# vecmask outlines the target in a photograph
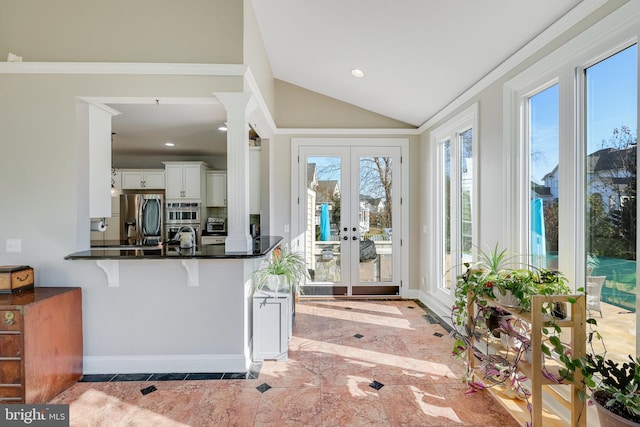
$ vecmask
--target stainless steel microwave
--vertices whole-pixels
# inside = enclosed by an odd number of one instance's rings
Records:
[[[175,224],[200,224],[201,207],[200,203],[194,202],[189,202],[185,203],[181,202],[167,202],[166,207],[166,225]]]

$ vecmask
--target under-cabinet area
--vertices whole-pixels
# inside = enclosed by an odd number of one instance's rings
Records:
[[[473,351],[466,351],[466,357],[469,368],[471,384],[484,384],[481,388],[489,391],[523,424],[533,422],[533,426],[566,426],[569,421],[572,427],[586,427],[586,403],[584,399],[585,385],[561,380],[559,384],[554,379],[560,379],[562,366],[548,339],[554,332],[560,331],[559,338],[570,351],[573,358],[583,357],[586,350],[586,300],[584,295],[532,295],[531,311],[521,312],[519,308],[497,304],[494,300],[483,300],[480,306],[470,302],[467,308],[468,318],[466,326]],[[569,411],[567,419],[551,411],[546,403],[547,398],[555,400],[559,407]],[[492,314],[485,317],[482,310],[488,310]],[[550,351],[542,351],[545,345]],[[531,412],[526,406],[531,403]],[[514,412],[514,407],[520,408]]]

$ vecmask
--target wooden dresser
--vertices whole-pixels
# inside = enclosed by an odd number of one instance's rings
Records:
[[[81,378],[83,358],[82,323],[82,299],[81,288],[71,287],[37,287],[31,290],[8,295],[0,295],[0,404],[11,403],[42,404],[47,402]]]

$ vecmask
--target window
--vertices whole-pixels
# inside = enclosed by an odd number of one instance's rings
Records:
[[[624,361],[627,354],[635,355],[635,344],[627,332],[636,328],[632,326],[635,316],[631,315],[637,309],[637,252],[637,224],[636,189],[638,184],[637,163],[637,45],[633,45],[584,69],[585,131],[585,228],[586,288],[590,295],[588,302],[589,314],[596,317],[601,328],[611,326],[612,330],[607,333],[608,354],[615,360]],[[615,326],[624,323],[626,327]]]
[[[639,242],[636,230],[637,146],[638,92],[637,21],[625,19],[637,5],[623,7],[511,79],[504,86],[504,122],[506,131],[503,148],[508,159],[504,189],[507,195],[507,235],[509,249],[520,254],[528,254],[535,239],[535,218],[531,214],[533,199],[542,198],[545,257],[539,257],[537,265],[560,269],[575,290],[585,289],[588,293],[589,315],[597,318],[599,329],[607,332],[607,356],[622,362],[628,354],[635,355],[640,345],[636,339],[636,316],[640,303],[636,302],[636,249]],[[555,159],[541,167],[538,153],[555,154]],[[557,252],[550,249],[550,234],[557,229]],[[536,148],[540,140],[556,140],[543,150]],[[545,116],[554,117],[558,127],[546,126]],[[548,214],[557,217],[557,224],[550,224]]]
[[[559,223],[558,218],[560,197],[558,184],[560,171],[559,156],[559,111],[558,84],[555,84],[528,97],[527,103],[529,138],[528,136],[529,150],[530,189],[529,222],[529,250],[531,264],[539,268],[558,269],[558,231]]]
[[[476,183],[474,165],[475,127],[476,105],[433,132],[432,139],[436,153],[438,176],[436,180],[438,182],[437,195],[438,213],[434,229],[442,231],[437,238],[438,246],[435,250],[441,255],[438,268],[440,275],[437,281],[440,290],[450,293],[456,282],[456,276],[463,271],[463,263],[472,261],[472,253],[476,238],[475,187]]]

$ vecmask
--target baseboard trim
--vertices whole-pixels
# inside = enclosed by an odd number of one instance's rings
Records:
[[[138,373],[154,372],[177,373],[187,373],[234,372],[247,372],[252,361],[243,354],[224,354],[222,355],[164,355],[160,356],[148,355],[139,356],[135,355],[105,356],[85,356],[83,360],[84,364],[83,374]]]

